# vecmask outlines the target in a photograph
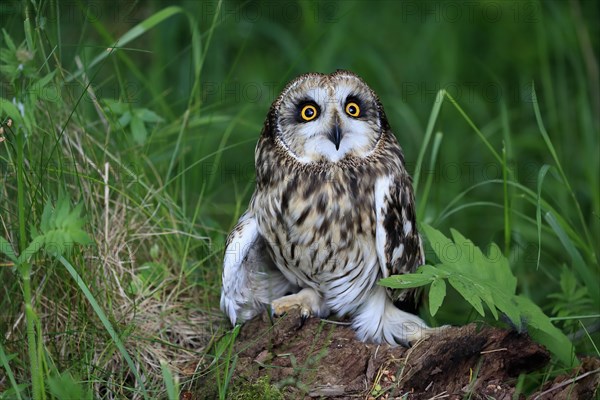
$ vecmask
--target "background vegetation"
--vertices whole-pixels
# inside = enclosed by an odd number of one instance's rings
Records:
[[[224,238],[245,208],[254,187],[253,152],[268,106],[286,82],[302,72],[349,69],[362,76],[380,96],[391,124],[405,152],[409,170],[415,174],[420,220],[445,233],[452,227],[483,248],[496,241],[517,278],[517,292],[538,304],[575,343],[578,354],[599,354],[600,118],[598,67],[599,7],[595,1],[482,1],[478,2],[358,1],[182,1],[170,2],[54,1],[3,1],[0,5],[0,121],[3,125],[0,147],[0,250],[4,254],[0,260],[0,398],[175,397],[178,389],[197,390],[196,380],[217,369],[219,393],[224,395],[233,358],[228,341],[216,341],[228,327],[217,310]],[[422,312],[434,324],[463,324],[481,318],[451,290],[434,319]],[[565,367],[558,361],[539,375],[521,379],[525,391]],[[436,96],[443,88],[451,97]]]

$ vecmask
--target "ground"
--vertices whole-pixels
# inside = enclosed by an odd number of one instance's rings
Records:
[[[409,348],[383,346],[361,343],[355,339],[353,330],[348,326],[317,319],[309,319],[301,328],[298,317],[288,316],[271,321],[263,316],[244,325],[236,341],[235,352],[238,356],[230,398],[250,398],[254,397],[296,399],[322,398],[339,399],[443,399],[513,399],[519,374],[543,369],[551,359],[548,352],[523,333],[476,324],[449,328],[439,335],[420,342]],[[585,359],[580,368],[545,384],[530,398],[549,399],[595,399],[600,381],[600,359]],[[244,394],[244,390],[252,390],[252,395]]]

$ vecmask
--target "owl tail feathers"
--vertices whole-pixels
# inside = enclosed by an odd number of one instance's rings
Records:
[[[232,325],[235,326],[236,322],[241,323],[248,319],[250,319],[254,316],[250,309],[244,313],[243,304],[238,303],[232,298],[228,296],[225,292],[221,292],[220,307],[223,312],[224,312],[231,322]]]
[[[242,268],[234,274],[224,274],[223,285],[221,293],[220,308],[229,318],[232,324],[241,324],[253,318],[266,309],[274,299],[280,298],[290,291],[298,291],[297,287],[291,283],[277,270],[262,265],[252,268]]]
[[[363,304],[358,308],[353,317],[353,326],[359,340],[364,341],[378,343],[385,343],[395,346],[397,345],[408,346],[423,338],[430,336],[435,330],[428,327],[426,323],[417,316],[401,310],[396,307],[388,296],[385,288],[378,286],[373,289],[371,294]]]

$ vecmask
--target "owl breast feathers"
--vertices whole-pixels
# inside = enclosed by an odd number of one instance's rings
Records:
[[[396,307],[399,302],[410,300],[407,292],[390,291],[376,284],[380,278],[410,272],[424,262],[421,240],[416,228],[414,198],[410,177],[405,169],[402,151],[390,128],[377,95],[355,74],[344,70],[329,75],[313,73],[303,75],[290,82],[271,106],[256,151],[256,188],[249,206],[228,238],[224,261],[221,307],[234,325],[249,320],[269,306],[275,316],[298,307],[303,319],[310,316],[325,317],[332,313],[350,317],[358,338],[363,341],[406,345],[433,333],[421,319]]]

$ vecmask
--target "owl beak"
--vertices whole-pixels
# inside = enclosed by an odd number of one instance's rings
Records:
[[[342,132],[338,123],[337,120],[333,128],[330,132],[328,137],[334,144],[336,148],[336,151],[339,150],[340,144],[342,137]]]

